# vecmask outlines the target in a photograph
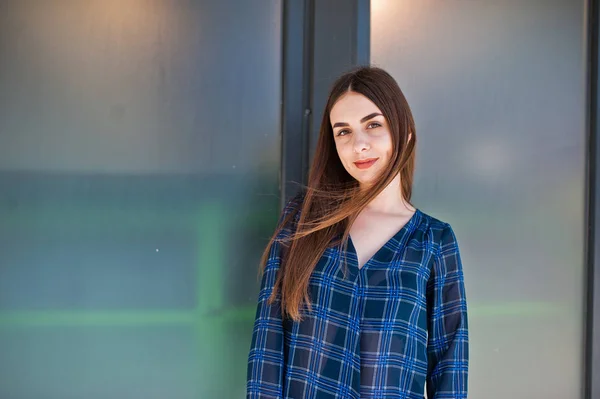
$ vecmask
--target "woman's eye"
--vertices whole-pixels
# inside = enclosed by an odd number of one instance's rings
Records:
[[[339,131],[337,135],[340,136],[344,136],[347,132],[348,134],[348,130],[343,130]]]
[[[376,122],[373,122],[369,124],[368,127],[368,128],[372,128],[379,127],[382,125]]]

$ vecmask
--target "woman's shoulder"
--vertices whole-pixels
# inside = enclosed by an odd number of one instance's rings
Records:
[[[430,240],[433,245],[439,248],[448,244],[456,243],[457,239],[452,225],[448,222],[436,216],[434,216],[419,209],[418,211],[420,216],[419,229],[425,234],[422,236]]]
[[[281,224],[283,221],[287,219],[288,215],[293,214],[293,224],[296,224],[299,220],[305,196],[306,196],[306,190],[302,189],[295,194],[286,200],[285,204],[281,212],[279,223]]]
[[[283,216],[295,211],[299,211],[302,207],[303,202],[306,195],[306,189],[300,189],[297,193],[291,196],[286,202],[282,212]]]
[[[300,190],[285,201],[285,205],[284,205],[279,218],[278,225],[281,229],[277,237],[281,238],[290,236],[295,229],[299,221],[302,207],[306,192],[305,190]]]

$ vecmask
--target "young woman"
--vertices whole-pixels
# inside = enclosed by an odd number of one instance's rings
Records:
[[[416,132],[409,105],[394,79],[380,68],[364,67],[341,76],[332,88],[321,125],[316,151],[309,175],[308,187],[286,204],[277,228],[262,257],[262,280],[248,362],[247,398],[343,398],[389,398],[422,399],[426,390],[429,399],[467,398],[468,352],[467,309],[461,261],[456,238],[451,226],[413,207],[410,203],[415,158]]]

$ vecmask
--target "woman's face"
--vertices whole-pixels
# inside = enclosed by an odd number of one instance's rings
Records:
[[[333,131],[334,139],[338,155],[345,169],[353,178],[357,180],[362,188],[372,185],[390,161],[393,149],[391,134],[387,122],[383,116],[381,110],[371,101],[363,95],[355,92],[346,92],[334,105],[330,113],[330,121]]]

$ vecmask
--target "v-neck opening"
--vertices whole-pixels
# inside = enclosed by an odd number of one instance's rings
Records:
[[[415,212],[403,226],[380,247],[363,265],[359,267],[359,262],[358,255],[357,251],[350,234],[348,236],[348,250],[352,249],[351,250],[352,256],[356,267],[359,271],[363,269],[367,266],[394,240],[401,242],[403,237],[412,231],[413,227],[420,212],[421,211],[417,208]]]

